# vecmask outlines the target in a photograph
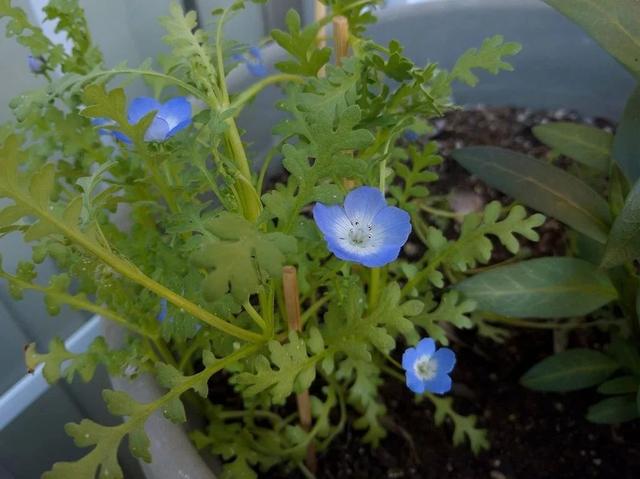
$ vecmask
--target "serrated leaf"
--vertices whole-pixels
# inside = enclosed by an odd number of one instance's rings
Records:
[[[476,302],[479,310],[492,312],[511,317],[553,318],[579,316],[587,314],[617,298],[618,294],[609,277],[595,266],[583,260],[557,257],[558,258],[540,258],[495,268],[470,277],[454,286],[466,297]]]
[[[149,438],[144,429],[144,427],[136,429],[129,433],[129,449],[134,456],[141,459],[147,463],[151,463],[150,442]]]
[[[203,292],[206,299],[212,301],[222,298],[229,291],[238,302],[244,302],[250,294],[255,293],[262,282],[262,278],[272,277],[279,278],[287,255],[296,251],[296,241],[293,237],[279,233],[263,233],[253,224],[236,214],[225,212],[208,222],[207,227],[210,232],[217,236],[220,240],[207,242],[192,256],[192,260],[200,267],[208,269],[209,273],[203,284]]]
[[[563,170],[538,159],[519,153],[495,147],[470,147],[454,151],[453,156],[465,169],[478,176],[489,185],[509,195],[528,206],[554,217],[580,232],[602,243],[606,241],[611,220],[608,205],[600,195],[585,183]]]
[[[466,51],[457,61],[450,74],[451,78],[459,80],[471,86],[475,86],[478,81],[478,77],[471,71],[475,68],[481,68],[493,74],[498,74],[500,70],[512,71],[513,67],[502,59],[502,57],[515,55],[521,50],[521,46],[517,43],[511,42],[504,43],[504,39],[500,34],[495,36],[485,39],[479,49],[473,48]]]
[[[130,416],[141,409],[142,405],[133,399],[133,398],[123,391],[118,391],[106,389],[102,391],[102,396],[110,413],[116,416]]]
[[[184,406],[180,398],[177,397],[165,403],[162,409],[163,416],[168,419],[174,423],[178,424],[186,422],[186,415],[185,411]]]
[[[608,171],[610,158],[612,153],[613,134],[596,127],[567,122],[554,122],[535,126],[532,130],[534,135],[541,141],[559,153],[603,173]]]
[[[579,390],[597,385],[609,377],[620,365],[604,354],[597,351],[586,349],[570,349],[546,358],[527,371],[520,380],[522,385],[533,390],[561,392]]]

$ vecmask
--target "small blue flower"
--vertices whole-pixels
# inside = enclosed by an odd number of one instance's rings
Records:
[[[166,299],[162,298],[160,301],[160,310],[156,318],[158,322],[160,322],[164,321],[168,313],[168,304]]]
[[[128,110],[128,120],[130,124],[136,124],[145,116],[153,111],[157,112],[153,120],[145,134],[145,141],[165,141],[179,131],[184,129],[190,125],[192,120],[192,108],[190,102],[184,97],[175,97],[162,104],[153,98],[145,97],[137,97],[130,104]],[[111,131],[104,129],[99,129],[100,134],[112,133],[116,138],[126,143],[131,143],[131,140],[121,132],[117,131]],[[91,121],[95,126],[110,125],[115,123],[111,120],[101,118],[97,118]]]
[[[39,74],[43,73],[46,69],[46,63],[43,57],[39,56],[35,57],[32,55],[28,55],[27,63],[29,68],[31,72],[35,74]]]
[[[406,140],[410,142],[414,142],[418,140],[420,138],[419,137],[418,133],[413,130],[409,129],[405,130],[404,135],[403,135]]]
[[[411,231],[410,215],[400,208],[387,205],[383,195],[377,188],[362,186],[351,191],[345,198],[344,206],[334,205],[328,206],[318,202],[313,209],[314,220],[323,234],[329,250],[342,260],[356,262],[369,267],[380,267],[397,259],[400,250],[407,240]]]
[[[424,338],[418,342],[415,348],[408,348],[404,353],[402,359],[402,366],[406,372],[406,381],[408,388],[419,395],[427,391],[438,394],[443,394],[447,392],[451,389],[452,383],[449,373],[453,370],[456,362],[456,357],[454,352],[448,348],[441,348],[436,350],[435,340],[429,338]]]
[[[240,54],[233,55],[232,58],[240,63],[244,63],[252,76],[256,77],[265,77],[268,73],[268,68],[264,65],[260,49],[256,47],[251,47],[248,51],[248,55]]]

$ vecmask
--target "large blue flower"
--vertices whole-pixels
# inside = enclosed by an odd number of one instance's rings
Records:
[[[407,240],[411,231],[410,215],[400,208],[387,205],[383,195],[378,189],[366,186],[353,189],[345,198],[344,206],[334,205],[328,206],[318,202],[313,209],[313,216],[327,243],[328,249],[340,259],[359,263],[369,267],[380,267],[397,259],[401,248]]]
[[[152,121],[145,134],[145,141],[164,141],[190,125],[192,120],[192,108],[190,102],[184,97],[175,97],[162,104],[155,99],[148,97],[137,97],[130,104],[128,110],[128,120],[130,124],[136,124],[145,116],[153,111],[157,112]],[[96,126],[111,125],[115,122],[102,118],[95,118],[92,122]],[[115,130],[110,133],[120,140],[126,143],[131,143],[131,140],[121,132]],[[104,129],[100,129],[100,133],[109,132],[109,130]]]
[[[260,49],[256,47],[251,47],[248,51],[248,55],[240,54],[235,54],[232,58],[236,61],[240,63],[244,63],[252,76],[259,77],[263,77],[268,74],[268,70],[266,66],[263,61]]]
[[[436,349],[435,341],[430,338],[424,338],[418,342],[415,348],[408,348],[404,353],[402,359],[402,366],[406,372],[406,381],[407,385],[413,392],[421,394],[427,391],[438,394],[443,394],[447,392],[451,389],[452,382],[449,374],[454,368],[456,361],[455,353],[451,349],[445,348]]]

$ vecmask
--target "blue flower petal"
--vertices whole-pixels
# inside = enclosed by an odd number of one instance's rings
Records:
[[[335,238],[337,239],[348,234],[351,225],[342,207],[337,205],[327,206],[321,203],[316,203],[313,209],[313,216],[316,223],[321,232],[325,235],[325,239]]]
[[[436,394],[443,394],[449,391],[452,385],[452,381],[449,375],[445,373],[440,374],[436,374],[432,379],[424,381],[424,387],[426,390]]]
[[[425,389],[425,382],[416,376],[412,368],[406,371],[406,383],[409,389],[415,393],[420,394],[424,393]]]
[[[166,122],[169,128],[168,131],[169,135],[173,135],[178,131],[186,127],[191,123],[192,111],[191,103],[184,97],[175,97],[164,103],[159,110],[158,117]]]
[[[118,131],[114,130],[112,132],[115,138],[127,144],[131,144],[132,142],[126,135]]]
[[[348,218],[353,222],[357,221],[364,225],[373,224],[373,219],[386,205],[384,197],[381,191],[375,188],[367,186],[363,186],[355,189],[348,193],[345,199],[344,205],[344,209]]]
[[[264,77],[268,75],[268,70],[266,66],[264,64],[260,63],[247,62],[246,65],[251,75],[255,77]]]
[[[435,341],[431,338],[425,338],[420,340],[416,346],[415,346],[418,356],[422,356],[426,355],[426,356],[430,357],[434,354],[436,346]]]
[[[414,364],[417,358],[417,352],[415,348],[409,348],[404,351],[402,358],[402,365],[403,369],[407,370],[413,370]]]
[[[379,211],[373,219],[373,226],[376,236],[382,234],[380,241],[388,245],[396,245],[401,246],[405,244],[411,232],[410,214],[400,208],[388,206]]]
[[[148,128],[146,132],[144,137],[146,141],[164,141],[167,137],[170,131],[168,123],[162,118],[156,117]]]
[[[452,371],[456,363],[456,355],[451,349],[447,348],[439,348],[433,355],[433,359],[437,364],[437,369],[438,373],[448,373]]]
[[[168,311],[168,304],[166,299],[163,297],[160,301],[160,310],[157,316],[157,320],[160,322],[164,321],[167,315]]]
[[[158,101],[152,98],[148,97],[136,97],[130,104],[128,110],[128,119],[131,124],[137,124],[143,117],[149,113],[154,110],[159,111],[162,106]]]

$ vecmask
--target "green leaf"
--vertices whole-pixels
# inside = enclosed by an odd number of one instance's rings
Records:
[[[476,308],[476,302],[466,298],[462,298],[458,291],[447,291],[441,297],[439,303],[430,300],[425,307],[425,311],[413,318],[414,322],[425,329],[428,335],[440,343],[446,345],[450,344],[446,332],[441,325],[441,323],[449,323],[460,329],[468,329],[473,327],[473,323],[469,316]]]
[[[162,410],[163,416],[173,422],[178,424],[186,422],[186,415],[183,403],[178,396],[165,404]]]
[[[479,49],[473,48],[466,51],[457,61],[450,74],[451,78],[459,80],[471,86],[475,86],[478,81],[478,77],[471,71],[475,68],[481,68],[493,74],[498,74],[500,70],[513,71],[513,67],[508,63],[502,60],[502,57],[516,55],[521,49],[521,45],[513,42],[504,43],[504,39],[500,34],[495,36],[485,39]]]
[[[277,341],[273,340],[268,343],[268,347],[270,354],[270,360],[263,356],[258,356],[254,363],[255,373],[244,372],[234,376],[233,381],[244,388],[243,394],[248,397],[254,396],[266,390],[270,392],[274,404],[281,404],[295,391],[299,392],[309,388],[315,377],[315,362],[309,358],[305,342],[293,331],[289,331],[289,343],[281,344]],[[272,368],[272,364],[277,368]]]
[[[139,403],[126,393],[122,391],[116,391],[107,389],[102,391],[102,396],[110,413],[116,416],[130,416],[143,409],[143,405]]]
[[[611,395],[618,395],[636,392],[640,386],[640,384],[637,378],[633,376],[621,376],[602,383],[597,390],[600,394]]]
[[[620,167],[631,184],[636,183],[640,178],[640,163],[638,160],[638,151],[640,151],[640,137],[637,133],[640,129],[640,87],[636,87],[627,101],[622,117],[618,125],[614,139],[613,148],[613,157]]]
[[[529,156],[500,148],[480,146],[465,148],[454,151],[453,156],[462,166],[490,185],[530,207],[554,217],[580,232],[602,243],[606,242],[611,218],[607,202],[595,191],[585,183],[561,169]]]
[[[513,317],[552,318],[578,316],[587,314],[617,298],[617,291],[606,274],[595,266],[585,261],[573,258],[563,258],[557,257],[535,259],[495,268],[473,276],[457,284],[455,288],[463,293],[465,297],[474,300],[477,304],[477,309]]]
[[[627,396],[619,396],[605,399],[590,407],[587,414],[587,419],[593,423],[602,424],[617,424],[638,418],[640,415],[637,408],[635,396],[629,395]]]
[[[196,265],[208,270],[208,275],[203,283],[203,294],[208,301],[214,301],[223,297],[229,291],[237,301],[243,303],[249,295],[257,291],[264,278],[279,278],[287,255],[296,251],[296,241],[293,237],[280,233],[264,233],[253,224],[236,214],[225,212],[207,222],[207,229],[220,240],[205,242],[199,250],[193,254],[192,259]]]
[[[584,29],[592,38],[621,63],[635,76],[640,75],[640,63],[638,59],[638,51],[640,51],[640,6],[636,0],[546,0],[544,1]]]
[[[151,463],[150,445],[150,441],[148,436],[144,430],[144,426],[129,432],[129,449],[134,456],[143,460],[147,463]]]
[[[638,180],[627,197],[622,210],[619,215],[614,221],[606,246],[604,255],[601,263],[603,267],[610,268],[635,259],[640,258],[640,180]]]
[[[571,349],[546,358],[527,371],[520,381],[522,385],[533,390],[562,392],[578,390],[594,386],[602,382],[610,376],[619,366],[616,362],[604,354],[597,351],[586,349]]]
[[[534,135],[541,141],[559,153],[596,170],[604,173],[608,171],[610,157],[612,153],[613,135],[599,128],[567,122],[555,122],[536,126],[533,130]]]
[[[276,29],[271,32],[272,38],[295,59],[295,61],[289,60],[276,63],[276,67],[285,73],[305,75],[306,76],[316,76],[319,70],[329,61],[331,54],[331,50],[325,47],[318,50],[317,36],[321,26],[316,22],[302,29],[300,16],[295,10],[291,9],[286,16],[286,24],[288,28],[288,32]]]
[[[454,426],[453,435],[453,442],[456,446],[464,443],[465,438],[468,439],[472,450],[475,455],[490,448],[487,430],[476,427],[477,419],[476,415],[465,416],[458,414],[453,408],[453,401],[451,397],[441,398],[429,394],[427,397],[432,401],[435,407],[434,421],[437,426],[441,426],[447,417],[452,421]]]

